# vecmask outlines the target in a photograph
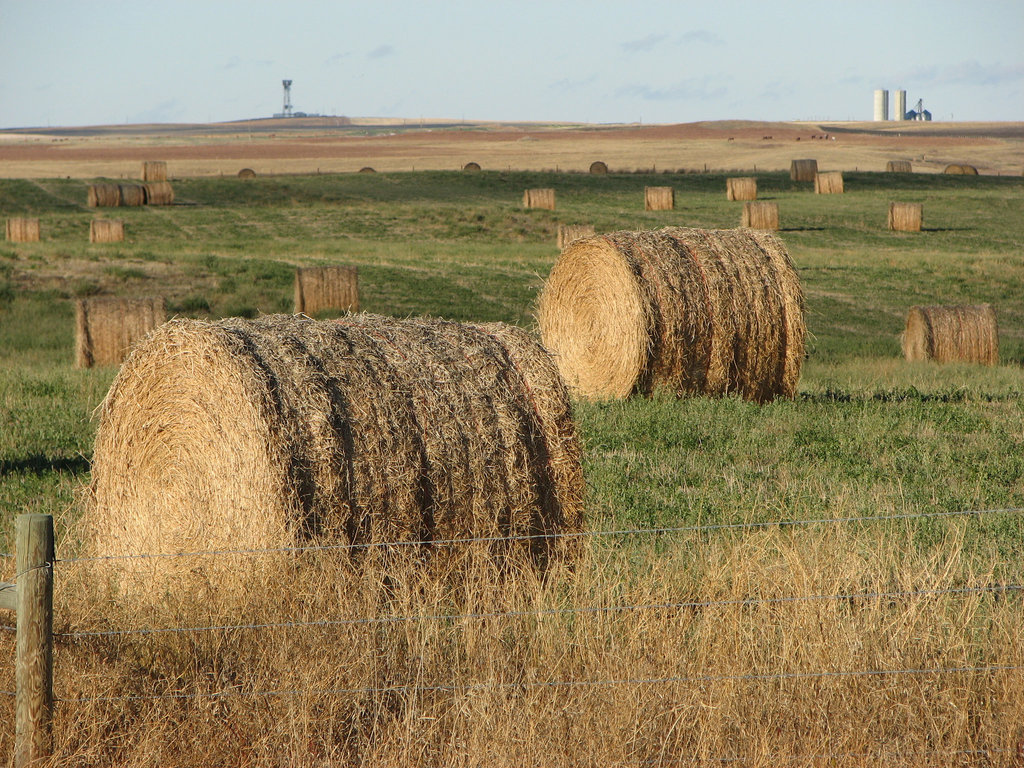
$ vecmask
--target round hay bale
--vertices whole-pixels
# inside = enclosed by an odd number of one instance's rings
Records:
[[[243,179],[249,179],[256,178],[256,173],[253,169],[249,168],[243,168],[237,173],[238,178]]]
[[[816,173],[814,177],[814,189],[816,194],[844,194],[844,186],[842,172],[826,172]]]
[[[904,356],[907,361],[964,362],[991,365],[998,365],[998,328],[994,310],[989,304],[979,305],[916,306],[909,309],[905,330],[901,339]]]
[[[353,266],[328,266],[324,267],[301,267],[296,269],[294,289],[294,312],[311,315],[324,310],[343,310],[349,312],[359,312],[358,275],[358,268]]]
[[[745,228],[773,231],[777,231],[780,226],[779,207],[776,201],[747,201],[744,206],[741,218],[741,226]]]
[[[144,161],[142,168],[142,181],[147,182],[153,182],[166,181],[168,177],[167,174],[167,163],[164,161]]]
[[[559,224],[557,232],[557,246],[560,250],[574,240],[586,237],[591,237],[595,235],[595,227],[592,225],[563,225]]]
[[[13,242],[36,242],[40,240],[40,223],[38,218],[16,217],[7,219],[6,224],[6,240]]]
[[[757,183],[756,178],[750,177],[740,177],[736,178],[727,178],[727,200],[732,201],[749,201],[756,200],[757,194]]]
[[[174,201],[174,191],[172,185],[166,181],[160,182],[152,182],[144,185],[146,202],[147,205],[171,205]]]
[[[555,190],[551,188],[538,188],[524,190],[523,201],[523,208],[536,208],[550,210],[555,210]]]
[[[602,161],[593,161],[589,167],[589,173],[596,175],[603,175],[608,173],[608,166]]]
[[[658,187],[645,187],[645,210],[674,210],[674,189],[671,187],[660,186]]]
[[[481,171],[481,167],[478,163],[470,161],[464,165],[463,170],[469,172]]]
[[[540,295],[538,317],[543,343],[552,352],[570,388],[582,396],[595,399],[649,394],[663,389],[678,396],[738,394],[755,402],[794,396],[805,347],[804,303],[800,282],[784,246],[774,235],[748,230],[711,230],[667,228],[643,232],[624,231],[576,241],[563,250]]]
[[[907,203],[891,202],[888,211],[888,229],[892,231],[920,232],[922,228],[923,214],[923,205],[919,203]]]
[[[131,207],[139,207],[145,204],[146,200],[146,191],[143,185],[127,184],[125,185],[119,185],[122,206]]]
[[[135,343],[166,320],[165,302],[163,298],[125,299],[113,297],[102,297],[76,300],[75,366],[79,368],[120,364]]]
[[[124,239],[124,220],[94,219],[90,223],[90,243],[122,242]]]
[[[100,408],[83,534],[95,553],[129,554],[258,549],[309,544],[378,544],[508,536],[541,536],[527,541],[493,543],[492,553],[525,555],[540,565],[563,548],[556,535],[581,530],[583,485],[579,446],[567,393],[549,355],[523,330],[497,324],[474,326],[436,320],[403,320],[356,314],[335,322],[272,314],[253,320],[234,318],[213,322],[176,319],[161,326],[128,355]],[[123,579],[179,575],[197,568],[210,585],[228,583],[254,562],[209,557],[200,559],[162,558],[124,561]],[[465,546],[424,546],[421,551],[440,564],[459,556]]]
[[[365,167],[360,168],[359,173],[376,173],[375,169],[373,167],[365,166]]]
[[[116,184],[96,184],[88,186],[87,201],[88,207],[117,207],[121,205],[121,197],[120,186]]]
[[[886,171],[894,173],[912,173],[912,162],[908,160],[891,160],[887,162]]]
[[[977,168],[971,165],[963,164],[948,164],[944,170],[944,173],[955,175],[978,175]]]
[[[792,181],[803,182],[813,182],[817,173],[817,163],[816,159],[795,159],[791,161],[790,177]]]

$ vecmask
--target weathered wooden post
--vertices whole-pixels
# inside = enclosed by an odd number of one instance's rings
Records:
[[[16,523],[17,612],[16,631],[15,768],[28,768],[44,763],[52,754],[52,609],[54,540],[52,516],[40,514],[25,514],[18,517]]]

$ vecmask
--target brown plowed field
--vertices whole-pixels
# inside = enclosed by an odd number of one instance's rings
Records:
[[[974,164],[982,174],[1020,175],[1024,169],[1024,123],[773,123],[750,121],[727,121],[664,125],[617,126],[467,123],[331,118],[297,118],[202,125],[118,126],[0,131],[0,178],[76,177],[137,178],[143,160],[167,160],[172,177],[235,174],[245,166],[261,174],[352,172],[369,165],[379,171],[456,170],[472,160],[487,170],[545,170],[586,171],[594,160],[603,160],[612,171],[655,170],[725,171],[787,170],[793,158],[815,158],[822,170],[884,170],[888,159],[911,159],[915,172],[941,172],[949,163]]]

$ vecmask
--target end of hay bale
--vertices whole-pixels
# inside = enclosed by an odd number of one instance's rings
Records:
[[[175,197],[172,185],[166,181],[152,182],[144,184],[145,196],[145,201],[147,205],[169,205],[173,204]]]
[[[892,231],[920,232],[922,228],[923,210],[923,205],[919,203],[910,203],[890,202],[888,212],[888,229]]]
[[[6,240],[12,242],[36,242],[40,240],[40,225],[39,218],[17,217],[7,219],[6,224]]]
[[[608,173],[608,166],[602,161],[593,161],[589,167],[589,173],[595,175],[603,175]]]
[[[555,190],[551,188],[537,188],[524,190],[523,201],[523,208],[534,208],[548,210],[555,210]]]
[[[791,161],[790,175],[791,181],[802,182],[813,182],[818,169],[816,159],[795,159]]]
[[[732,201],[747,201],[756,200],[757,194],[757,183],[756,178],[750,177],[738,177],[736,178],[726,178],[726,186],[727,200]]]
[[[481,166],[477,163],[472,161],[467,163],[463,166],[463,171],[470,172],[475,172],[481,170]]]
[[[779,207],[776,201],[747,201],[744,206],[741,218],[741,227],[759,230],[774,231],[779,230]]]
[[[75,366],[79,368],[120,364],[134,344],[167,319],[164,298],[127,299],[108,297],[76,300]]]
[[[145,182],[155,182],[166,181],[168,177],[167,172],[167,165],[166,161],[144,161],[142,167],[142,174],[141,179]]]
[[[94,219],[90,223],[90,243],[99,243],[120,242],[124,240],[124,220]]]
[[[998,328],[994,310],[989,304],[979,305],[960,305],[914,306],[909,311],[901,342],[904,358],[909,361],[959,362],[993,365],[998,364]]]
[[[560,250],[575,240],[586,237],[591,237],[595,235],[595,227],[592,225],[565,225],[559,224],[557,232],[557,246]]]
[[[249,179],[256,178],[256,173],[253,169],[249,168],[241,168],[236,176],[240,179]]]
[[[841,172],[834,171],[832,172],[823,172],[815,173],[814,178],[814,189],[816,194],[844,194],[844,188],[843,177]]]
[[[645,187],[645,210],[655,211],[662,210],[674,210],[674,189],[671,187],[659,186],[657,187]]]
[[[354,313],[359,311],[358,268],[353,266],[326,266],[322,267],[301,267],[296,269],[294,290],[295,302],[295,312],[299,314],[314,315],[321,312],[335,310]]]

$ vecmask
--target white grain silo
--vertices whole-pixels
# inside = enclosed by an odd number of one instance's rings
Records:
[[[906,90],[902,89],[895,90],[894,99],[894,112],[893,119],[897,121],[902,121],[906,119],[906,114],[907,110],[906,105]]]
[[[874,91],[874,121],[888,121],[888,91],[883,89],[878,89]]]

